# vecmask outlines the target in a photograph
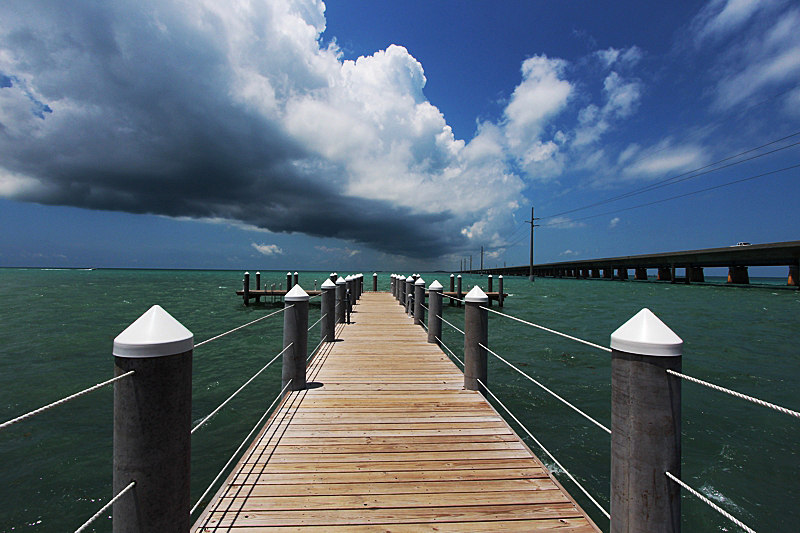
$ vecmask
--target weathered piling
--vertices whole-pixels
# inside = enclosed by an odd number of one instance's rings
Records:
[[[292,286],[300,284],[299,283],[299,272],[295,271],[293,277],[293,282]]]
[[[249,293],[250,281],[250,277],[249,272],[245,272],[243,280],[243,298],[245,306],[249,306],[249,301],[250,297]]]
[[[680,533],[680,487],[665,475],[667,471],[679,478],[681,473],[681,386],[679,377],[668,374],[667,369],[681,372],[682,340],[646,308],[611,334],[612,363],[611,524],[610,533],[646,532],[651,533]]]
[[[322,294],[321,299],[321,332],[320,330],[321,340],[332,343],[335,339],[336,309],[336,284],[327,278],[323,283],[321,287]]]
[[[484,384],[488,384],[487,379],[488,367],[487,350],[479,345],[488,346],[488,311],[482,307],[488,302],[488,296],[476,285],[465,297],[464,352],[464,387],[468,390],[479,390],[485,393],[478,380],[480,379]]]
[[[142,531],[156,531],[168,533],[187,533],[190,526],[190,487],[192,368],[193,334],[159,306],[154,306],[115,338],[113,347],[115,377],[133,370],[133,375],[114,383],[113,470],[112,493],[117,494],[132,482],[136,483],[135,489],[113,505],[113,533],[138,533]]]
[[[436,279],[428,288],[429,295],[428,302],[429,311],[428,314],[428,343],[438,343],[442,336],[442,323],[441,319],[442,307],[442,297],[443,287]]]
[[[414,324],[421,325],[424,321],[424,310],[423,306],[425,301],[425,282],[420,276],[414,283],[415,296],[414,303]]]
[[[283,344],[284,351],[282,361],[282,388],[291,382],[288,390],[293,391],[303,390],[306,386],[306,370],[309,296],[299,285],[295,285],[286,295],[284,299],[285,304],[284,319]]]
[[[463,299],[462,286],[462,277],[460,273],[457,277],[457,284],[456,295],[458,299]],[[458,307],[461,307],[462,303],[463,302],[457,301],[456,302]]]
[[[378,275],[377,273],[373,273],[373,292],[377,292],[378,290]]]
[[[487,293],[489,293],[493,292],[493,277],[490,273],[487,277]],[[491,298],[487,300],[487,307],[491,307],[492,303]]]
[[[346,303],[346,282],[344,278],[338,277],[335,283],[336,285],[336,324],[345,323]]]
[[[292,287],[292,279],[293,277],[291,272],[287,272],[286,277],[286,287],[287,293]]]
[[[256,290],[260,290],[261,288],[261,276],[260,271],[256,271]],[[255,298],[255,302],[258,303],[260,302],[260,296],[256,296]]]
[[[390,275],[390,292],[392,296],[396,299],[396,276],[394,273]]]
[[[499,308],[504,306],[504,294],[503,279],[503,275],[499,275],[498,280],[499,297],[498,295]]]
[[[450,281],[449,290],[450,294],[455,292],[455,275],[451,273],[450,277]],[[449,306],[454,306],[455,302],[455,300],[451,299],[449,299]]]

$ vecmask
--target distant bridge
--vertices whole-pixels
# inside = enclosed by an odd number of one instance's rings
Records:
[[[788,266],[788,285],[800,287],[800,240],[776,243],[733,246],[729,247],[607,258],[569,261],[533,265],[533,275],[537,277],[600,278],[624,280],[629,279],[629,269],[634,271],[634,280],[648,280],[648,269],[657,269],[657,280],[688,283],[705,281],[703,268],[728,267],[728,283],[741,284],[749,283],[748,266]],[[475,273],[527,276],[530,270],[529,265],[511,267],[491,268],[471,271]],[[678,269],[684,269],[684,277],[676,276]]]

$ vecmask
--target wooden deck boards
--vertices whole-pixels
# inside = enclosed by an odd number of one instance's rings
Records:
[[[587,533],[599,531],[550,476],[541,463],[479,393],[463,390],[463,374],[435,345],[426,343],[425,331],[406,317],[394,299],[388,293],[364,293],[352,316],[355,323],[342,328],[339,342],[327,344],[309,367],[308,378],[316,387],[288,394],[192,529],[196,532],[313,532],[317,533],[430,532],[518,532],[549,531]]]

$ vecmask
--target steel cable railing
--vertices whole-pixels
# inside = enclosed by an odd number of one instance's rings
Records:
[[[57,407],[77,398],[117,381],[134,374],[133,370],[130,371],[88,388],[57,401],[44,406],[17,417],[1,424],[0,425],[0,429],[4,429],[12,425],[56,407]]]
[[[528,375],[523,371],[490,349],[479,342],[478,344],[483,348],[517,372],[550,394],[588,420],[609,434],[611,434],[611,430],[601,423],[596,420],[544,385],[535,379]]]
[[[327,339],[327,335],[325,335],[321,341],[318,344],[307,358],[307,363],[316,355],[319,349],[326,340]]]
[[[271,411],[277,401],[282,397],[286,390],[291,384],[290,380],[283,388],[245,438],[223,467],[192,508],[190,514],[194,513],[200,504],[217,482],[236,457],[241,450],[249,441],[254,432],[258,429],[263,421]]]
[[[127,492],[135,486],[135,481],[133,481],[123,489],[107,503],[88,520],[74,532],[76,533],[81,533],[87,529],[91,524],[105,512],[120,498]]]
[[[464,362],[456,356],[444,342],[437,336],[438,337],[435,337],[440,344],[449,352],[451,356],[457,360],[462,366],[464,366]]]
[[[578,342],[607,352],[611,352],[611,349],[564,333],[524,320],[492,309],[484,306],[479,306],[483,309],[496,314],[516,321],[542,330]]]
[[[589,499],[606,517],[610,519],[610,515],[608,511],[593,498],[588,492],[574,477],[552,454],[519,420],[480,379],[476,380],[482,385],[485,391],[489,393],[492,397],[527,434],[550,458]]]
[[[294,344],[290,343],[280,352],[238,389],[215,409],[198,423],[191,431],[192,434],[213,417],[218,412],[231,400],[274,362],[279,357],[289,348]]]
[[[751,402],[789,415],[800,419],[800,412],[799,412],[767,402],[751,396],[746,395],[730,389],[680,373],[667,368],[666,372],[670,374],[707,387]]]
[[[670,479],[679,485],[693,495],[730,520],[748,533],[756,533],[753,529],[749,527],[729,513],[721,508],[703,495],[667,471],[665,475]]]
[[[249,326],[267,318],[269,318],[275,315],[285,311],[290,308],[295,306],[293,304],[270,314],[259,318],[243,325],[239,326],[221,334],[220,334],[201,342],[194,345],[194,348],[197,348],[207,343],[211,342],[229,334]]]
[[[316,325],[320,323],[325,316],[327,316],[327,313],[326,313],[322,315],[317,321],[307,328],[307,331],[311,331]]]
[[[437,317],[454,329],[459,332],[463,335],[466,334],[462,330],[455,326],[451,323],[438,314]]]

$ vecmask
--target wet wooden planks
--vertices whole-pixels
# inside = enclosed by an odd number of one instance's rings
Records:
[[[479,393],[463,390],[463,375],[438,347],[427,343],[424,330],[407,318],[395,300],[388,293],[364,293],[353,315],[353,324],[341,328],[340,341],[326,345],[308,369],[309,389],[289,394],[258,436],[194,527],[194,531],[269,532],[511,532],[550,531],[585,533],[598,531],[591,522],[552,479],[539,461]]]

